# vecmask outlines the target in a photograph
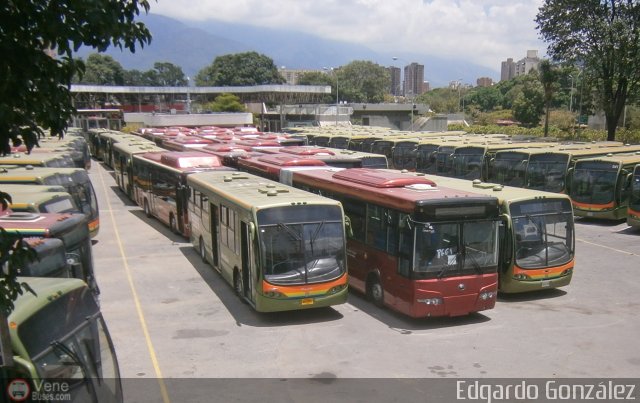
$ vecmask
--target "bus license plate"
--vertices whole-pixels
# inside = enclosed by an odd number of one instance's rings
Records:
[[[545,280],[541,281],[541,286],[542,288],[549,287],[550,285],[550,281],[548,280]]]
[[[301,305],[313,305],[314,303],[314,299],[312,298],[306,298],[301,300]]]
[[[593,217],[594,215],[594,213],[592,212],[587,212],[587,216],[589,217]]]

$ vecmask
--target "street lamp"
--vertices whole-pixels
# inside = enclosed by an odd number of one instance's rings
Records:
[[[190,88],[190,77],[188,76],[186,77],[187,81],[187,99],[186,101],[187,113],[191,114],[191,107]]]
[[[335,77],[336,81],[336,116],[335,125],[338,126],[339,103],[339,87],[338,76],[336,72],[335,71],[336,69],[332,67],[331,68],[323,67],[323,70],[328,71],[332,71]]]

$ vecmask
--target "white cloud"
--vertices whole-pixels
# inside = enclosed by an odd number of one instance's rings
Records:
[[[327,38],[358,43],[381,52],[409,52],[460,60],[465,60],[497,70],[502,60],[511,57],[517,60],[525,56],[527,50],[536,49],[542,57],[545,53],[545,46],[538,38],[534,19],[542,0],[380,0],[234,0],[225,2],[206,0],[159,0],[151,5],[151,12],[183,20],[200,20],[215,19],[304,32]]]

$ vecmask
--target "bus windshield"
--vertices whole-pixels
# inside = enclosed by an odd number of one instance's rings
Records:
[[[527,164],[527,157],[524,153],[514,152],[505,152],[497,155],[492,164],[490,181],[492,182],[509,186],[524,187],[525,181],[525,176]]]
[[[275,207],[258,211],[259,237],[262,253],[265,280],[274,284],[286,285],[324,282],[339,278],[346,272],[344,241],[345,237],[341,212],[338,206],[328,206],[317,205],[304,208],[300,206]]]
[[[614,201],[615,188],[619,165],[608,162],[599,162],[578,162],[573,173],[571,197],[574,201],[579,203],[600,204],[607,204]]]
[[[415,230],[414,261],[414,275],[418,278],[426,278],[456,276],[463,274],[477,274],[495,272],[498,264],[498,240],[497,221],[480,221],[479,222],[429,223],[417,223]]]
[[[543,154],[539,156],[531,155],[527,168],[527,188],[558,193],[565,191],[565,174],[567,170],[568,155]]]
[[[480,148],[469,148],[471,149],[460,150],[464,152],[454,153],[452,168],[452,176],[458,178],[473,180],[474,179],[480,179],[481,177],[482,166],[484,157],[484,150]]]
[[[571,205],[569,200],[532,200],[523,202],[515,202],[510,206],[515,236],[515,250],[516,266],[525,269],[536,269],[562,265],[570,262],[573,257],[573,225]]]
[[[19,327],[18,334],[34,364],[39,376],[43,379],[64,379],[69,385],[72,401],[100,401],[110,395],[112,401],[117,396],[121,395],[117,362],[113,346],[110,341],[104,322],[94,299],[87,288],[79,288],[57,298],[35,313]],[[102,381],[93,383],[92,379],[99,379]]]

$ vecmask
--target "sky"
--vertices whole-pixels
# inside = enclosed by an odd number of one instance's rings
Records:
[[[539,39],[534,20],[543,0],[299,0],[232,0],[224,1],[202,0],[157,0],[151,3],[151,12],[185,21],[221,20],[229,22],[241,21],[248,24],[273,28],[284,28],[316,35],[324,38],[356,43],[380,52],[415,53],[435,56],[452,60],[470,60],[475,64],[499,71],[501,61],[511,57],[516,61],[526,57],[526,50],[538,50],[539,56],[544,57],[546,53],[546,45]]]

